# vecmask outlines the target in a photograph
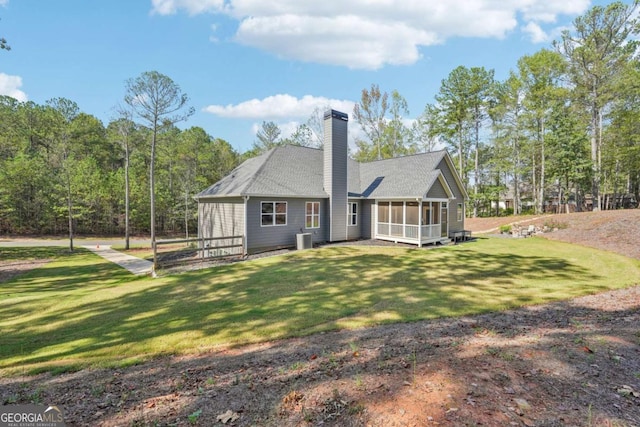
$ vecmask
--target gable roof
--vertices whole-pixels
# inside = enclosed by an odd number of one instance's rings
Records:
[[[247,160],[237,167],[228,175],[210,187],[196,195],[196,199],[204,198],[237,197],[247,196],[329,198],[323,187],[323,151],[319,149],[289,145],[276,147],[261,155]],[[348,197],[374,198],[423,198],[438,178],[444,183],[450,197],[452,196],[450,188],[438,167],[443,158],[448,156],[446,150],[437,151],[365,163],[361,163],[349,158],[347,164]]]
[[[447,151],[438,151],[376,161],[360,164],[360,179],[367,187],[362,189],[361,196],[368,198],[423,198],[441,173],[437,167]]]

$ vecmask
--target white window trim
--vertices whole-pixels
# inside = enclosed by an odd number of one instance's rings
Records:
[[[260,201],[260,227],[276,227],[287,226],[288,222],[288,202],[284,201]],[[285,224],[276,224],[276,204],[280,203],[285,204],[285,214],[284,212],[285,220]],[[264,214],[262,211],[262,206],[267,203],[273,204],[273,214]],[[264,215],[273,215],[273,223],[265,225],[262,220]]]
[[[464,220],[464,204],[462,203],[458,203],[457,206],[457,221],[460,222]]]
[[[305,228],[308,229],[317,229],[321,228],[320,202],[307,201],[305,204]],[[311,224],[313,224],[313,220],[316,216],[318,220],[318,225],[319,226],[315,227],[313,225],[310,227],[307,226],[307,221],[308,217],[311,217]],[[312,213],[310,214],[306,213],[308,212],[307,208],[309,204],[313,205],[317,204],[318,208],[317,212],[313,212],[315,211],[312,206]]]
[[[359,208],[358,206],[358,202],[348,202],[347,222],[348,226],[357,226],[358,224],[358,212]],[[354,205],[356,207],[356,211],[354,214],[353,209]],[[352,219],[354,219],[355,217],[355,221],[356,222],[352,223]]]

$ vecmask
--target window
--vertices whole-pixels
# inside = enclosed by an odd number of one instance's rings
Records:
[[[403,224],[404,222],[403,212],[404,210],[404,202],[392,202],[391,205],[391,223],[396,224]]]
[[[457,221],[461,222],[462,221],[463,221],[464,214],[463,205],[462,203],[458,203],[457,206]]]
[[[425,202],[422,207],[423,211],[422,218],[422,225],[430,225],[431,223],[431,206],[430,202]]]
[[[418,202],[406,202],[406,224],[411,225],[418,225],[419,221],[419,206]]]
[[[358,203],[356,202],[349,202],[348,205],[348,215],[347,224],[350,226],[355,226],[357,225]]]
[[[389,203],[387,202],[380,202],[378,205],[378,222],[383,223],[388,223],[389,221]]]
[[[306,202],[305,225],[307,229],[316,228],[320,227],[320,202]]]
[[[438,202],[432,202],[432,224],[439,224],[440,222],[440,203]]]
[[[278,226],[287,224],[287,202],[261,202],[261,226]]]

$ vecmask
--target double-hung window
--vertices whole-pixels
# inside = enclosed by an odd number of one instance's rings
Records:
[[[287,202],[261,202],[261,226],[281,226],[287,224]]]
[[[357,226],[358,202],[349,202],[348,205],[348,213],[347,224],[350,226]]]
[[[458,203],[457,206],[457,221],[459,221],[459,222],[463,221],[464,215],[464,208],[462,203]]]
[[[320,227],[320,202],[306,202],[305,221],[305,226],[307,229],[318,228]]]

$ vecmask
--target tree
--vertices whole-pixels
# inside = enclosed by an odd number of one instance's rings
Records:
[[[406,100],[397,90],[393,90],[391,96],[391,104],[389,111],[391,118],[386,124],[384,134],[383,149],[387,152],[382,156],[392,158],[401,155],[412,154],[417,151],[408,145],[410,141],[410,131],[406,126],[403,121],[405,115],[409,115],[408,105]]]
[[[472,67],[469,71],[469,90],[467,97],[468,107],[470,111],[473,131],[474,155],[474,195],[477,199],[480,186],[482,183],[482,178],[480,174],[480,155],[481,145],[480,140],[481,128],[488,115],[488,110],[491,103],[495,85],[494,76],[494,70],[487,70],[483,67]],[[473,202],[473,216],[477,218],[478,212],[478,203]]]
[[[602,158],[603,177],[613,191],[612,203],[608,203],[614,208],[630,207],[629,201],[625,201],[626,195],[634,194],[635,201],[640,199],[640,60],[633,60],[628,63],[615,87],[616,96],[608,113],[610,124],[605,130]],[[624,196],[619,199],[618,194]]]
[[[156,71],[143,72],[139,77],[127,80],[125,84],[126,92],[124,101],[132,110],[151,130],[151,149],[149,173],[150,191],[150,229],[152,246],[156,241],[155,230],[155,157],[158,132],[161,125],[172,124],[185,120],[194,113],[194,108],[188,108],[186,112],[180,113],[187,105],[189,97],[181,91],[179,86],[168,77]]]
[[[63,185],[66,193],[69,242],[69,247],[70,251],[74,251],[74,230],[73,223],[74,219],[73,208],[73,201],[74,191],[73,184],[78,181],[74,179],[75,165],[77,159],[73,150],[70,134],[70,126],[72,122],[79,114],[79,108],[76,103],[64,98],[55,98],[46,102],[52,109],[52,117],[54,130],[55,134],[53,143],[56,144],[57,163],[62,175]]]
[[[592,168],[592,180],[591,189],[595,210],[602,208],[602,198],[600,192],[602,177],[603,122],[606,109],[614,101],[615,87],[625,66],[637,53],[638,41],[630,38],[640,31],[639,22],[636,15],[640,0],[634,0],[632,4],[627,4],[617,1],[607,6],[595,6],[583,16],[576,18],[573,31],[565,30],[560,42],[555,43],[556,48],[564,55],[569,63],[569,70],[576,95],[589,112],[590,120],[589,124]]]
[[[115,110],[117,115],[116,120],[111,125],[111,137],[117,140],[120,144],[124,152],[125,206],[125,250],[130,249],[130,226],[129,222],[130,218],[130,155],[133,147],[132,140],[132,135],[135,129],[135,124],[132,119],[133,114],[131,110],[122,105],[118,105]]]
[[[354,106],[353,114],[355,119],[360,125],[363,131],[370,141],[373,146],[373,150],[366,146],[366,141],[356,141],[356,143],[364,155],[358,155],[358,160],[371,160],[371,155],[374,151],[378,160],[382,159],[382,147],[384,139],[384,134],[386,126],[386,121],[385,117],[389,107],[388,100],[388,94],[381,92],[377,84],[372,84],[370,90],[363,89],[361,93],[361,99],[359,103]]]
[[[523,84],[524,94],[524,104],[527,116],[532,124],[533,144],[531,148],[534,195],[536,213],[542,213],[545,200],[546,176],[546,140],[548,132],[547,125],[550,116],[558,103],[562,103],[569,97],[565,89],[559,85],[566,69],[564,59],[556,52],[543,49],[530,56],[524,56],[518,62],[519,77]]]
[[[482,177],[480,173],[480,136],[483,123],[488,116],[488,111],[494,90],[494,71],[478,67],[467,68],[463,66],[459,66],[451,72],[447,78],[443,80],[439,91],[435,98],[438,105],[429,108],[432,113],[436,115],[433,121],[433,131],[441,136],[444,140],[457,149],[458,164],[459,172],[466,186],[469,187],[468,169],[467,171],[468,156],[473,145],[474,157],[474,178],[473,189],[474,201],[477,197]],[[477,216],[478,208],[478,202],[473,202],[474,216]]]
[[[435,130],[437,126],[437,109],[434,105],[428,104],[425,108],[423,112],[413,123],[410,131],[412,144],[419,150],[423,152],[430,152],[435,150],[436,146],[439,142],[438,134]]]
[[[280,137],[281,135],[281,131],[278,125],[272,121],[263,121],[261,126],[256,133],[256,139],[253,144],[252,149],[247,153],[247,158],[259,155],[277,146],[282,145],[285,143]]]
[[[523,89],[523,83],[515,73],[511,72],[508,80],[496,86],[496,103],[490,111],[494,129],[494,141],[493,145],[494,163],[498,174],[503,173],[512,175],[510,185],[513,190],[513,197],[514,201],[513,212],[516,216],[521,213],[521,195],[520,191],[521,177],[523,173],[522,150],[524,143],[524,134],[523,115],[524,111],[523,100],[524,96]]]
[[[324,113],[332,108],[330,105],[326,105],[323,107],[315,107],[311,115],[307,121],[306,125],[311,131],[310,145],[318,148],[322,148],[324,143]]]
[[[549,118],[549,129],[548,146],[550,154],[549,159],[549,176],[556,181],[558,204],[558,214],[562,205],[566,206],[566,213],[569,213],[567,201],[572,188],[575,192],[576,205],[580,207],[580,188],[583,183],[590,175],[589,171],[588,136],[586,128],[579,118],[574,105],[559,103],[554,106]]]
[[[301,124],[296,127],[296,129],[290,137],[281,140],[282,144],[288,144],[300,146],[309,147],[313,145],[314,133],[310,127],[306,124]]]

